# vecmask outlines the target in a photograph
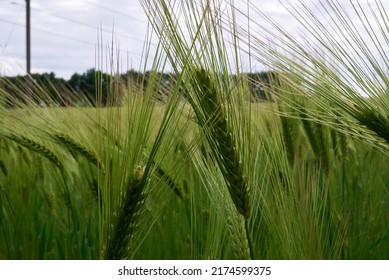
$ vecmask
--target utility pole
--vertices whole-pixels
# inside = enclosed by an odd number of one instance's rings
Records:
[[[31,73],[31,35],[30,16],[30,0],[25,0],[26,2],[26,59],[27,75],[30,75]]]

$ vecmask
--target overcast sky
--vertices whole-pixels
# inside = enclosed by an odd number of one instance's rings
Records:
[[[75,72],[84,72],[88,69],[96,66],[96,48],[99,38],[98,32],[100,28],[102,35],[102,41],[104,45],[110,44],[113,27],[115,35],[120,43],[121,55],[126,64],[133,64],[133,68],[139,68],[140,61],[147,24],[142,8],[137,0],[111,0],[107,1],[91,0],[31,0],[31,47],[32,59],[31,64],[32,72],[55,72],[57,76],[68,78]],[[0,74],[7,75],[23,73],[26,64],[25,59],[25,0],[0,0]]]
[[[58,76],[68,79],[75,72],[82,73],[91,68],[96,67],[96,51],[99,38],[105,46],[110,44],[113,30],[119,43],[121,60],[121,66],[123,70],[140,68],[144,41],[147,28],[147,19],[138,0],[39,0],[31,0],[31,14],[32,36],[31,47],[32,59],[31,64],[32,72],[53,72]],[[24,74],[26,66],[25,53],[25,0],[0,0],[0,75],[9,75]],[[261,10],[284,26],[290,26],[292,22],[290,17],[277,0],[250,0],[259,5]],[[102,37],[98,35],[99,27]],[[342,3],[349,0],[338,0]]]
[[[82,73],[91,68],[96,67],[97,60],[96,55],[98,40],[101,40],[104,46],[111,45],[112,34],[114,29],[115,37],[119,43],[121,67],[125,70],[128,68],[139,69],[143,62],[141,62],[144,40],[147,28],[147,20],[141,5],[138,0],[107,0],[103,1],[97,0],[31,0],[31,72],[53,72],[58,76],[68,79],[75,72]],[[5,76],[9,75],[24,74],[26,67],[26,58],[25,27],[26,18],[25,11],[25,0],[0,0],[0,75]],[[280,16],[280,6],[277,0],[253,0],[261,4],[262,8],[275,16]]]

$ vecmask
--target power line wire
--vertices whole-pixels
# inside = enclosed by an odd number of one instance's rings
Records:
[[[143,21],[130,15],[117,10],[111,8],[100,4],[98,4],[93,1],[89,0],[85,0],[83,1],[88,2],[95,6],[96,6],[106,11],[109,11],[118,15],[119,15],[123,16],[127,18],[131,18],[136,21],[144,23],[146,21]]]
[[[2,55],[3,56],[4,56],[4,52],[11,61],[12,59],[12,68],[18,68],[16,67],[17,65],[19,69],[24,69],[24,67],[21,63],[21,62],[16,59],[6,50],[5,49]],[[1,61],[1,67],[9,71],[10,72],[12,72],[10,67],[9,64],[5,63],[3,62],[5,61]]]
[[[34,27],[31,29],[38,31],[56,36],[67,39],[79,42],[85,44],[96,46],[98,44],[96,43],[84,40],[74,37],[62,34],[47,30],[39,28]],[[0,19],[1,22],[4,22],[10,24],[15,24],[15,26],[21,27],[25,27],[25,25],[24,24],[16,23],[13,22],[8,20],[2,19]],[[123,53],[135,55],[141,55],[136,53],[127,51],[124,50],[119,48],[119,51]],[[104,48],[110,47],[107,45],[103,45]]]
[[[105,29],[101,27],[99,28],[93,26],[87,23],[74,19],[60,15],[49,12],[45,10],[34,7],[31,8],[41,13],[47,14],[55,18],[59,18],[59,19],[74,23],[78,25],[83,26],[94,29],[95,31],[99,30],[100,31],[106,32],[123,37],[140,42],[144,42],[144,40],[130,36],[122,34],[115,33],[111,30]],[[49,34],[66,39],[76,41],[88,45],[99,46],[99,48],[114,49],[108,44],[101,44],[101,42],[96,43],[71,36],[65,34],[52,31],[46,29],[38,28],[33,25],[33,30]],[[5,19],[0,19],[0,22],[4,22],[12,25],[12,30],[5,43],[3,49],[3,55],[6,47],[14,31],[15,27],[24,27],[27,25],[18,23],[18,19],[12,21]],[[93,5],[116,14],[124,16],[138,22],[145,23],[145,22],[129,15],[98,4],[87,0],[83,1],[89,2]],[[128,50],[124,50],[121,48],[117,47],[116,50],[121,53],[124,53],[127,57],[132,56],[142,56],[141,54],[132,52]],[[17,17],[19,17],[25,5],[19,2],[7,0],[0,0],[2,2],[7,2],[13,5],[20,6],[21,8]],[[155,46],[155,43],[149,42],[150,45]],[[152,54],[149,58],[153,58]]]
[[[9,42],[12,36],[16,25],[18,21],[20,16],[23,9],[23,7],[20,8],[22,9],[20,9],[14,22],[12,25],[11,31],[10,32],[5,42],[2,47],[2,54],[3,54],[8,45]]]
[[[21,5],[21,4],[15,1],[4,0],[0,0],[2,2],[7,2],[14,5]]]
[[[87,23],[71,18],[47,11],[39,8],[34,7],[30,7],[34,10],[44,14],[49,15],[55,18],[57,18],[70,22],[92,29],[97,30],[96,26]],[[133,36],[126,35],[121,33],[114,33],[114,35],[118,36],[132,40],[140,42],[144,41],[140,39]],[[107,33],[113,34],[113,30],[105,29],[107,28],[99,28],[99,29]],[[15,5],[16,5],[25,6],[19,3],[15,3]],[[140,22],[145,23],[145,21],[137,20]],[[4,0],[0,0],[1,1],[6,1]],[[6,2],[10,2],[12,1],[8,1]],[[154,42],[153,45],[155,45]]]

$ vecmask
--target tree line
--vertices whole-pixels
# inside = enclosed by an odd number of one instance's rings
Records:
[[[53,103],[59,106],[95,106],[98,104],[104,106],[109,105],[110,101],[111,92],[117,90],[117,85],[126,87],[130,86],[134,86],[145,89],[148,85],[150,76],[157,77],[157,79],[153,79],[153,84],[157,80],[160,85],[156,87],[166,89],[163,93],[157,90],[155,95],[169,95],[169,90],[176,85],[176,80],[174,74],[164,73],[153,73],[149,71],[144,73],[139,72],[134,70],[130,70],[126,73],[118,75],[112,75],[92,68],[81,74],[75,72],[69,80],[57,77],[53,72],[40,74],[36,73],[29,76],[0,77],[0,93],[7,98],[4,100],[6,107],[11,107],[18,102],[26,103],[25,97],[36,102],[43,106],[48,106]],[[246,73],[249,83],[249,89],[251,93],[251,100],[269,100],[265,93],[264,87],[270,83],[271,76],[270,72]]]

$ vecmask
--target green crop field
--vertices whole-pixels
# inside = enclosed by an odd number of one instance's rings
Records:
[[[174,6],[175,1],[141,1],[160,40],[160,47],[155,59],[155,69],[162,69],[169,60],[177,79],[163,103],[155,97],[163,88],[157,74],[149,76],[147,87],[123,85],[117,80],[112,81],[108,106],[77,107],[43,106],[37,100],[47,100],[44,89],[33,95],[28,88],[20,91],[18,99],[1,89],[0,110],[0,259],[315,259],[389,259],[389,103],[385,85],[389,84],[385,67],[389,61],[385,54],[378,58],[372,54],[374,46],[379,52],[382,46],[373,35],[388,39],[386,26],[382,26],[381,33],[373,33],[361,12],[358,18],[364,23],[374,44],[367,46],[352,27],[347,29],[351,39],[337,45],[330,29],[315,29],[308,24],[300,28],[313,33],[317,41],[307,45],[291,38],[274,22],[270,23],[278,31],[281,49],[265,43],[266,33],[254,19],[255,6],[250,14],[244,16],[252,33],[241,27],[234,16],[239,12],[229,1],[189,1],[179,7]],[[241,55],[245,54],[244,43],[250,48],[250,58],[265,63],[274,74],[263,89],[271,101],[252,102],[248,76],[239,71]],[[348,26],[348,16],[342,13],[338,5],[330,1],[326,4],[328,14],[341,23],[337,28]],[[378,4],[371,9],[373,21],[386,17],[383,7]],[[303,7],[292,12],[301,20],[308,11]],[[328,56],[317,56],[312,47],[319,47]],[[360,53],[357,59],[349,51],[349,47]],[[220,3],[227,3],[220,15]],[[179,15],[185,24],[177,24]],[[231,46],[234,54],[226,54]]]

